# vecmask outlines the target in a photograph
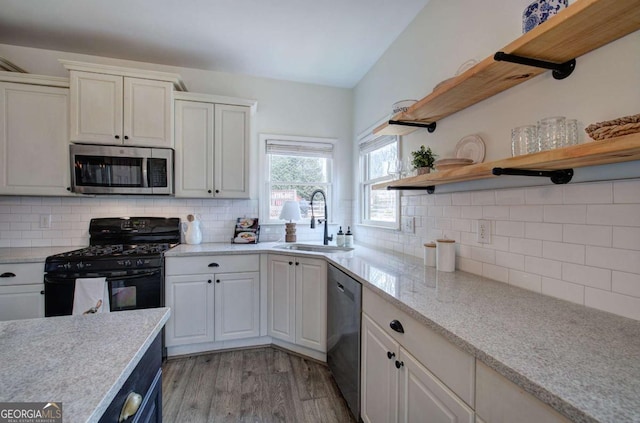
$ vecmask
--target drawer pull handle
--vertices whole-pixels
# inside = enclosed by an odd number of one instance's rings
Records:
[[[16,275],[14,273],[10,272],[5,272],[0,275],[0,278],[5,278],[16,277]]]
[[[388,359],[391,359],[395,357],[395,353],[388,351],[387,354]]]
[[[141,404],[142,400],[142,396],[132,391],[128,396],[122,409],[119,418],[119,422],[122,422],[126,420],[137,412]]]
[[[219,264],[214,262],[215,263],[211,263],[207,266],[210,267],[219,267]]]
[[[402,333],[404,333],[404,329],[401,323],[397,320],[394,320],[390,322],[390,328],[397,332]]]
[[[395,364],[396,368],[399,369],[404,366],[404,362],[402,361],[397,361],[396,359]]]

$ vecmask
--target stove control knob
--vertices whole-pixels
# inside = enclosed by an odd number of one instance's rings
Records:
[[[63,265],[61,266],[65,269],[70,269],[72,266],[70,262],[68,262]]]
[[[144,261],[142,259],[138,259],[136,262],[136,266],[142,266],[144,265]]]
[[[76,264],[76,267],[79,269],[83,269],[85,266],[83,262],[80,262]]]
[[[128,267],[132,265],[132,262],[130,260],[126,260],[124,264],[126,265],[124,266],[128,266]]]

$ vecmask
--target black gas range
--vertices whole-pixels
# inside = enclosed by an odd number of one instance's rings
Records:
[[[164,297],[163,252],[180,243],[180,218],[134,217],[127,218],[100,218],[92,219],[89,226],[90,246],[48,257],[45,263],[45,317],[56,316],[72,314],[76,279],[105,277],[110,295],[110,311],[160,307],[164,305]]]

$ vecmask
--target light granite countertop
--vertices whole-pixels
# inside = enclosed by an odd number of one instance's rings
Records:
[[[169,308],[159,308],[80,316],[68,316],[0,322],[0,402],[37,402],[50,401],[63,403],[63,416],[65,423],[82,423],[97,422],[158,334],[171,314]]]
[[[439,333],[533,395],[575,422],[640,422],[640,322],[539,294],[464,272],[444,273],[423,265],[422,259],[356,246],[354,251],[330,254],[283,251],[272,242],[254,245],[210,244],[195,245],[180,245],[165,253],[166,257],[215,254],[275,253],[326,257],[328,261],[355,278],[388,301]]]
[[[0,264],[25,263],[43,262],[44,263],[47,257],[56,254],[77,249],[83,247],[62,247],[59,246],[55,247],[30,247],[14,248],[8,247],[0,248]]]

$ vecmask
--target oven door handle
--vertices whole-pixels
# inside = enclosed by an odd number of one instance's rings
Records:
[[[155,275],[159,273],[160,269],[152,271],[149,272],[131,275],[119,276],[111,276],[107,277],[107,281],[122,280],[126,280],[138,278],[143,277],[147,277]]]

